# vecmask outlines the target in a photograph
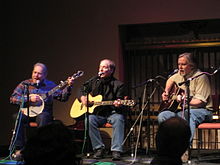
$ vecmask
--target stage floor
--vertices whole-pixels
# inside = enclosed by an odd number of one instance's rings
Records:
[[[105,165],[104,161],[105,162],[109,162],[105,164],[108,165],[125,165],[132,164],[139,165],[150,164],[150,163],[153,158],[153,155],[155,154],[151,154],[151,156],[145,155],[142,153],[137,154],[137,158],[135,160],[130,156],[126,153],[127,154],[122,154],[122,159],[119,161],[112,161],[111,156],[109,153],[107,156],[106,154],[104,159],[97,159],[99,160],[87,158],[83,158],[83,165],[90,164],[97,162],[98,162],[102,165],[102,163]],[[202,154],[199,163],[196,154],[197,154],[197,150],[193,150],[192,153],[191,165],[219,165],[220,163],[220,153],[216,153],[210,154],[209,152],[203,153]],[[190,164],[188,163],[184,163],[184,165]],[[111,163],[113,164],[110,164]]]
[[[79,154],[78,157],[82,158],[82,165],[95,165],[96,162],[97,164],[98,165],[130,165],[128,164],[143,165],[150,164],[150,163],[153,158],[154,154],[152,154],[149,156],[141,152],[137,154],[137,158],[135,160],[131,157],[129,153],[123,153],[121,156],[121,160],[119,161],[112,161],[111,156],[111,154],[105,154],[105,157],[102,159],[97,159],[99,160],[93,159],[92,160],[92,155],[88,158]],[[219,152],[213,153],[206,152],[202,152],[201,158],[199,163],[196,154],[197,154],[197,150],[193,150],[192,153],[192,157],[190,165],[219,165],[220,163],[220,154]],[[0,161],[0,163],[1,165],[12,164],[23,164],[23,162],[19,162],[8,160],[4,161]],[[190,163],[185,163],[182,165],[187,165]],[[1,160],[5,158],[1,158],[0,160]]]
[[[140,165],[148,165],[152,159],[152,158],[145,156],[140,156],[135,160],[137,161],[132,161],[131,157],[127,157],[123,156],[121,161],[112,161],[111,158],[106,158],[97,160],[93,159],[83,158],[82,163],[82,165],[95,165],[97,162],[97,165],[127,165],[131,164]],[[201,161],[198,163],[197,159],[193,159],[192,158],[191,163],[183,163],[183,165],[219,165],[220,163],[220,159],[218,158],[219,159],[205,160]],[[23,165],[23,162],[19,162],[13,161],[7,160],[9,161],[0,162],[1,165],[13,164],[18,165]]]
[[[97,162],[101,163],[98,165],[102,165],[100,164],[103,163],[103,165],[105,165],[106,162],[106,165],[125,165],[132,164],[139,165],[150,164],[150,162],[152,159],[153,158],[142,157],[138,157],[134,163],[134,161],[132,162],[130,157],[123,157],[121,161],[112,161],[111,158],[99,159],[101,160],[87,159],[88,158],[83,159],[83,165],[87,165],[92,164],[96,162]],[[185,163],[182,165],[189,165],[187,164],[194,165],[219,165],[220,163],[220,159],[216,160],[212,160],[212,161],[210,160],[202,161],[198,163],[199,162],[195,159],[193,159],[192,158],[191,163]],[[110,164],[111,163],[113,164]]]

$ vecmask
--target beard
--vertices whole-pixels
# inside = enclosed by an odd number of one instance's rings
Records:
[[[185,71],[181,71],[179,72],[181,76],[185,76],[186,74],[186,72]]]

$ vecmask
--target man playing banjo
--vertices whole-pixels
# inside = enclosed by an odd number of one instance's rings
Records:
[[[19,118],[20,123],[18,124],[17,131],[17,135],[15,141],[15,150],[19,150],[23,148],[25,143],[24,132],[24,126],[28,125],[30,121],[36,121],[39,127],[46,125],[53,120],[53,99],[61,101],[67,101],[71,93],[71,90],[74,79],[73,77],[69,77],[64,83],[63,88],[53,91],[57,85],[53,82],[46,79],[47,75],[47,68],[45,64],[40,63],[36,63],[33,68],[32,75],[31,79],[24,80],[16,87],[12,94],[10,98],[10,103],[20,105]],[[43,93],[45,97],[42,96]],[[27,113],[27,108],[29,110]]]

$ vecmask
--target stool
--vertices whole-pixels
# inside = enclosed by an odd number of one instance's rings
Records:
[[[198,126],[198,156],[198,160],[200,160],[200,150],[203,149],[213,149],[213,143],[214,145],[214,150],[220,150],[220,147],[219,149],[218,144],[220,144],[220,138],[219,140],[217,135],[216,137],[216,133],[218,136],[218,130],[220,130],[220,123],[203,123]],[[211,130],[214,130],[215,132],[215,137],[213,142],[213,139],[210,138],[213,137],[209,135],[211,135]],[[208,130],[208,138],[206,142],[205,136],[202,136],[206,134],[205,130]],[[205,146],[205,144],[207,144],[208,142],[208,146]]]
[[[36,131],[37,127],[38,129],[38,124],[35,122],[31,122],[30,121],[29,126],[28,125],[25,129],[25,141],[27,141],[32,135],[33,137],[33,135]]]
[[[31,127],[38,127],[38,124],[35,122],[30,122],[29,125]]]
[[[200,150],[203,149],[210,149],[219,150],[220,148],[219,146],[218,148],[218,144],[220,144],[220,138],[218,138],[218,130],[220,130],[219,114],[220,96],[219,94],[213,94],[215,95],[211,95],[213,103],[213,113],[214,111],[213,118],[213,122],[207,123],[201,123],[198,127],[198,140],[197,144],[198,150],[198,161],[200,158]],[[208,136],[208,138],[205,138],[206,133]],[[214,137],[213,139],[212,133],[214,133]]]

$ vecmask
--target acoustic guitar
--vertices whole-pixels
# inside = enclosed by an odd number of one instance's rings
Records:
[[[176,101],[178,100],[177,99],[178,95],[181,95],[184,90],[180,88],[175,84],[174,84],[171,89],[168,95],[169,95],[168,98],[169,96],[168,100],[164,101],[163,100],[159,107],[158,111],[161,112],[167,110],[171,110],[169,111],[175,112],[179,109],[181,109],[181,103]]]
[[[81,116],[82,115],[87,112],[87,106],[83,105],[79,100],[80,99],[76,99],[73,104],[71,108],[70,115],[72,118],[76,118]],[[102,101],[102,95],[98,95],[94,97],[89,94],[89,96],[88,96],[90,101],[94,103],[93,104],[91,107],[88,107],[88,111],[89,113],[93,113],[95,108],[98,106],[105,105],[113,105],[114,101]],[[130,106],[134,106],[135,102],[134,100],[120,100],[121,104],[123,105]]]
[[[67,80],[65,81],[61,81],[61,83],[49,91],[45,93],[39,94],[38,94],[40,98],[41,102],[42,103],[37,103],[33,105],[29,106],[29,115],[30,117],[34,117],[38,115],[43,112],[44,107],[45,103],[44,105],[44,100],[48,97],[52,95],[57,91],[63,89],[68,85],[68,81]],[[79,77],[80,77],[85,73],[82,71],[78,71],[77,73],[73,74],[72,78],[75,80],[76,79]],[[28,108],[21,108],[21,110],[27,117],[28,115]],[[30,94],[30,96],[32,95],[34,94]]]

